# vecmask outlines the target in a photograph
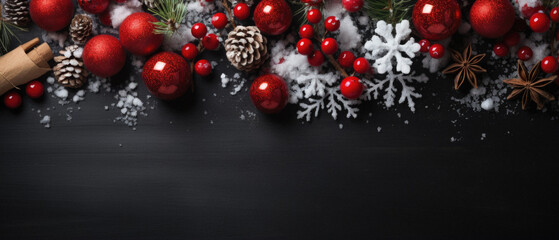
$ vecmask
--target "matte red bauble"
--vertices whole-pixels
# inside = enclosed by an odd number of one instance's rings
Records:
[[[101,13],[105,11],[109,5],[110,1],[108,0],[78,0],[78,3],[81,8],[88,13],[97,14]]]
[[[413,24],[421,36],[429,40],[440,40],[445,39],[453,35],[458,29],[461,23],[461,12],[459,4],[454,0],[419,0],[415,5],[413,11]]]
[[[126,58],[126,54],[119,41],[119,40],[112,36],[108,35],[97,35],[88,41],[84,48],[82,56],[85,67],[92,73],[101,77],[109,77],[115,75],[122,69],[125,64]]]
[[[139,12],[132,14],[125,19],[120,26],[119,33],[119,37],[123,47],[134,55],[138,55],[145,56],[154,53],[161,45],[163,41],[163,35],[154,33],[155,27],[153,23],[158,21],[153,15],[143,12]]]
[[[144,65],[142,75],[145,84],[150,92],[157,97],[164,100],[173,100],[178,98],[184,94],[190,86],[192,77],[190,68],[186,60],[179,55],[172,52],[161,52],[150,58]]]
[[[292,20],[292,15],[291,10],[289,6],[285,0],[263,0],[257,5],[255,9],[253,18],[256,25],[261,31],[267,34],[272,35],[279,35],[283,33],[290,27]]]
[[[261,76],[254,80],[251,86],[250,93],[250,97],[252,101],[256,108],[265,113],[270,114],[277,113],[281,111],[286,105],[289,97],[287,85],[284,80],[280,77],[274,74],[268,74]]]
[[[509,0],[477,0],[473,5],[470,11],[470,22],[474,31],[484,37],[491,38],[497,38],[502,36],[509,32],[509,31],[513,26],[515,22],[515,11],[513,6]]]
[[[74,6],[72,0],[32,0],[29,4],[29,12],[33,22],[43,29],[49,31],[57,31],[62,29],[69,25],[71,21],[74,14]]]

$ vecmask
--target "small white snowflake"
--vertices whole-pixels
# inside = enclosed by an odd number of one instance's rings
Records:
[[[409,85],[410,83],[417,82],[424,83],[428,81],[428,77],[423,74],[419,75],[409,74],[396,74],[391,71],[386,74],[384,79],[376,79],[370,80],[364,79],[362,80],[366,86],[366,91],[362,94],[362,99],[369,100],[374,99],[378,99],[380,94],[383,94],[384,103],[387,108],[394,106],[398,88],[396,85],[400,85],[401,92],[397,102],[400,104],[407,101],[408,106],[413,113],[415,110],[415,105],[414,98],[422,98],[422,95],[416,91],[415,87]]]
[[[413,36],[411,39],[409,36],[411,32],[409,20],[404,20],[396,25],[395,30],[395,37],[393,34],[393,26],[383,21],[378,21],[375,31],[378,36],[374,35],[371,40],[367,41],[364,46],[365,49],[372,52],[365,55],[366,59],[375,60],[373,67],[375,67],[377,73],[383,74],[392,70],[394,60],[396,64],[396,71],[408,74],[411,70],[412,60],[411,60],[420,49],[420,45],[415,42]],[[403,41],[407,41],[406,42],[402,44]]]

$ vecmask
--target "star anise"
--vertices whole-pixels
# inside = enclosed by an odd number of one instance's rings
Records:
[[[540,69],[541,61],[539,62],[528,72],[524,63],[519,59],[517,65],[519,78],[513,79],[504,80],[505,83],[513,87],[513,90],[507,98],[507,100],[511,99],[518,96],[522,93],[522,109],[525,109],[530,99],[536,103],[538,110],[541,110],[546,102],[555,100],[555,97],[549,93],[541,89],[554,81],[557,77],[556,75],[538,80],[540,73]]]
[[[464,82],[466,78],[474,88],[477,88],[477,80],[476,73],[484,73],[487,71],[477,64],[482,61],[486,54],[479,54],[472,57],[472,48],[470,43],[464,50],[462,54],[452,49],[452,59],[456,62],[444,69],[442,73],[445,74],[457,73],[457,74],[454,80],[454,86],[455,90],[458,90]]]

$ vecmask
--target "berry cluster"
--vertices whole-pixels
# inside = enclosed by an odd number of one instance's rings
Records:
[[[38,81],[35,80],[27,84],[25,90],[26,93],[30,98],[37,99],[42,97],[44,93],[44,87],[42,83]],[[16,109],[20,107],[22,103],[22,96],[16,91],[10,91],[4,95],[4,102],[5,106],[11,109]]]
[[[557,24],[559,21],[559,7],[553,8],[550,13],[549,16],[545,14],[543,6],[529,7],[525,5],[522,9],[522,14],[527,18],[529,18],[529,26],[533,32],[541,33],[547,32],[550,28],[552,21]],[[513,31],[504,36],[501,42],[494,45],[493,50],[496,56],[501,57],[506,57],[509,53],[509,48],[517,45],[520,41],[520,34],[513,30]],[[559,59],[552,56],[548,56],[542,59],[541,67],[543,71],[550,74],[555,73],[559,70]],[[531,48],[527,46],[521,46],[516,53],[519,60],[527,61],[533,58],[533,52]],[[554,36],[555,40],[559,40],[559,31]]]
[[[423,39],[418,42],[420,46],[420,52],[427,53],[429,53],[430,56],[435,59],[439,59],[443,57],[445,52],[445,49],[443,45],[437,43],[433,44],[428,40],[427,39]]]
[[[306,18],[309,23],[301,26],[299,30],[299,34],[301,38],[298,42],[296,46],[299,53],[307,56],[308,63],[312,66],[317,67],[322,65],[326,59],[340,72],[344,79],[341,83],[340,88],[342,95],[349,99],[356,99],[360,97],[365,87],[354,74],[371,74],[372,70],[368,61],[362,57],[356,59],[355,55],[349,51],[340,52],[337,62],[332,55],[338,53],[338,43],[333,37],[326,37],[327,34],[339,30],[341,24],[339,19],[334,16],[329,16],[324,20],[323,27],[319,25],[323,18],[321,10],[313,7],[322,4],[322,0],[301,0],[305,3],[314,8],[309,9],[306,14]],[[351,1],[344,1],[344,6],[353,9],[362,7],[363,0],[353,0]],[[320,48],[316,50],[312,40],[320,42]],[[353,69],[355,73],[350,76],[347,74],[346,69]],[[320,33],[315,30],[325,29],[325,33]],[[358,4],[357,8],[350,4]]]

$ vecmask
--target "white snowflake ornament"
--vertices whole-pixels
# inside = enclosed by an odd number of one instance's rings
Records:
[[[367,59],[375,60],[373,66],[378,74],[383,74],[392,71],[394,60],[396,64],[396,71],[406,74],[409,74],[411,70],[412,60],[411,60],[420,49],[420,45],[414,41],[413,37],[408,37],[411,33],[410,24],[408,20],[404,20],[396,25],[395,30],[395,35],[393,35],[393,26],[383,21],[378,21],[375,31],[376,35],[373,36],[371,40],[366,42],[364,48],[372,53],[365,54]]]

